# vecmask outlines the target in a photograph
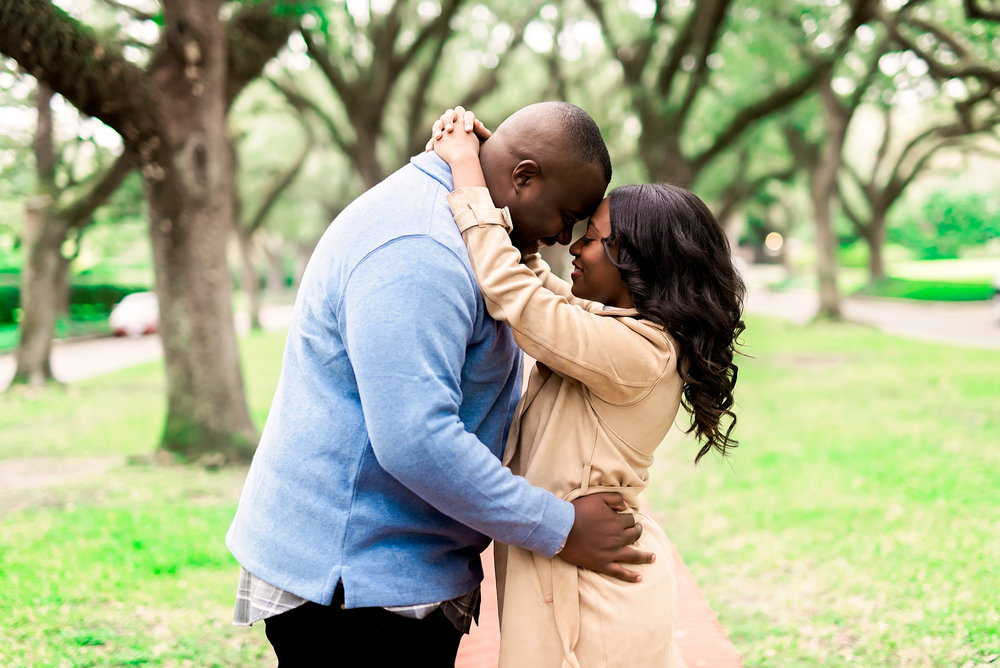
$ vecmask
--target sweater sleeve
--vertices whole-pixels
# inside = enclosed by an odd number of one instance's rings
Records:
[[[541,279],[520,261],[520,252],[513,246],[503,225],[491,221],[493,216],[479,215],[493,205],[486,188],[461,188],[451,193],[448,199],[454,213],[469,211],[475,215],[455,215],[467,247],[477,280],[489,311],[494,318],[508,323],[519,346],[530,356],[542,362],[556,373],[579,380],[605,402],[621,404],[631,402],[643,395],[666,372],[669,355],[654,354],[656,345],[669,347],[664,336],[658,341],[635,345],[643,337],[618,317],[589,312],[544,287]]]
[[[493,538],[552,557],[563,544],[575,519],[572,505],[512,474],[462,422],[459,411],[462,398],[461,380],[466,348],[473,334],[479,300],[465,265],[452,251],[427,236],[400,238],[367,256],[352,273],[341,301],[347,351],[355,374],[366,425],[375,456],[384,470],[441,512]]]

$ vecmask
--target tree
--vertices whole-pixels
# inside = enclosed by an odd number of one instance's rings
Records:
[[[841,299],[837,282],[837,237],[834,228],[832,208],[837,191],[837,179],[844,162],[844,148],[849,126],[877,74],[876,63],[888,48],[888,40],[874,38],[874,32],[869,26],[863,31],[857,31],[862,37],[836,74],[832,63],[824,68],[815,84],[819,106],[820,130],[811,134],[793,122],[786,123],[785,129],[790,148],[800,166],[808,176],[816,251],[816,266],[819,301],[818,317],[837,319],[842,318]]]
[[[943,149],[976,150],[975,139],[1000,125],[1000,65],[993,56],[996,30],[975,30],[955,4],[948,13],[939,5],[932,8],[921,2],[909,2],[899,11],[882,13],[881,18],[897,48],[880,61],[880,67],[889,71],[890,82],[880,88],[881,94],[870,104],[879,110],[882,121],[881,141],[875,145],[875,154],[864,168],[849,160],[845,162],[840,185],[842,209],[869,247],[869,276],[872,281],[884,280],[886,272],[882,255],[889,211],[911,184],[931,166],[933,157]],[[910,128],[897,129],[897,100],[903,94],[921,97],[922,122]],[[902,81],[914,64],[919,75]]]
[[[247,298],[251,329],[261,329],[260,313],[261,303],[259,275],[254,266],[255,249],[265,222],[272,213],[279,200],[299,175],[315,142],[314,133],[301,105],[296,107],[297,100],[293,100],[292,105],[304,135],[300,148],[286,165],[279,167],[269,164],[265,166],[265,174],[256,176],[254,189],[258,195],[255,208],[251,213],[246,213],[246,199],[241,196],[238,180],[234,179],[234,206],[236,225],[236,235],[239,243],[241,263],[241,283]],[[248,131],[244,130],[232,142],[233,146],[234,166],[239,164],[237,145],[247,138]],[[283,282],[283,275],[277,279]]]
[[[887,105],[882,108],[883,134],[872,165],[864,172],[849,161],[845,161],[841,174],[840,196],[841,208],[868,247],[868,273],[871,283],[885,279],[887,274],[882,251],[887,238],[887,223],[890,210],[913,182],[930,168],[934,156],[944,149],[952,148],[974,152],[977,147],[966,140],[995,127],[1000,121],[1000,115],[996,112],[969,125],[957,121],[933,125],[904,140],[902,147],[892,148],[895,137],[892,107]]]
[[[226,242],[232,227],[231,164],[225,136],[226,111],[236,95],[286,42],[299,19],[296,2],[261,1],[240,5],[227,21],[221,20],[222,0],[164,0],[162,13],[148,18],[161,24],[159,44],[144,68],[125,58],[119,45],[98,38],[93,31],[52,4],[38,0],[9,0],[0,5],[0,51],[13,58],[30,74],[64,96],[83,113],[96,116],[119,133],[145,179],[167,381],[167,416],[160,447],[189,459],[245,460],[252,455],[257,436],[247,408],[235,337],[231,299],[231,283],[225,259]]]
[[[19,384],[41,385],[54,379],[50,362],[51,349],[57,315],[64,305],[68,289],[67,273],[71,259],[63,254],[63,248],[70,234],[77,234],[77,246],[84,227],[90,223],[94,212],[118,187],[132,168],[132,155],[124,154],[113,160],[112,166],[90,173],[83,184],[76,183],[75,164],[61,160],[54,146],[51,101],[54,93],[45,82],[38,82],[36,89],[36,104],[38,119],[33,146],[37,184],[37,193],[26,201],[25,224],[22,238],[24,262],[22,267],[20,288],[22,315],[19,340],[16,352],[16,368],[12,386]],[[64,178],[57,180],[57,168],[64,167]]]
[[[739,140],[759,121],[786,108],[810,92],[819,78],[844,54],[856,29],[870,17],[876,3],[871,0],[855,0],[834,6],[832,13],[825,9],[829,3],[798,2],[778,11],[773,4],[736,5],[730,0],[703,0],[684,4],[655,0],[648,15],[639,15],[631,4],[627,7],[598,0],[584,0],[598,21],[608,51],[620,66],[621,78],[638,118],[638,153],[651,179],[690,187],[720,155],[738,146]],[[803,43],[812,46],[806,57],[800,57]],[[816,27],[811,34],[803,27],[807,24]]]
[[[1000,8],[998,8],[996,0],[992,0],[992,6],[987,8],[986,4],[991,0],[963,0],[963,5],[967,16],[971,19],[982,19],[996,22],[1000,22]]]
[[[918,207],[900,223],[895,224],[890,232],[894,241],[916,252],[921,259],[958,258],[964,249],[978,247],[1000,237],[1000,195],[996,192],[969,190],[964,189],[961,183],[954,183],[949,187],[937,189],[926,195]]]
[[[499,70],[495,66],[481,69],[478,77],[461,91],[451,82],[454,98],[431,107],[435,97],[428,94],[434,81],[443,80],[442,72],[452,72],[451,67],[442,67],[444,51],[457,32],[451,28],[465,0],[444,0],[432,12],[429,3],[401,0],[382,10],[372,5],[363,11],[349,5],[329,9],[318,26],[301,30],[306,49],[334,100],[334,105],[322,101],[328,91],[300,92],[300,81],[289,78],[280,82],[287,96],[316,115],[332,142],[347,158],[360,179],[362,188],[372,187],[412,155],[423,150],[433,117],[447,105],[459,102],[471,107],[498,86]],[[525,27],[538,8],[518,9],[511,25],[504,23],[484,6],[474,8],[496,24],[508,26],[507,51],[515,49],[523,40]]]

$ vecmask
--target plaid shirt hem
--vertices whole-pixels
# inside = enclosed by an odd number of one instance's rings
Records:
[[[233,618],[233,625],[248,626],[300,606],[307,601],[303,598],[274,586],[255,576],[245,569],[241,568]],[[386,610],[409,618],[422,619],[440,606],[442,611],[456,629],[463,633],[468,633],[474,620],[477,624],[481,598],[481,591],[478,586],[471,593],[443,602],[408,606],[386,607]]]

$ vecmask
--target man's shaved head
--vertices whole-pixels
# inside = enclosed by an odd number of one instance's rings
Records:
[[[596,122],[581,108],[565,102],[542,102],[522,108],[505,120],[481,147],[480,159],[487,185],[496,205],[509,207],[515,228],[511,235],[512,240],[523,252],[533,252],[540,243],[567,243],[574,221],[588,217],[602,199],[612,174],[610,157]]]
[[[597,124],[589,114],[578,106],[558,100],[533,104],[517,110],[497,128],[491,141],[495,138],[519,159],[538,159],[539,152],[555,149],[582,163],[599,165],[607,182],[611,181],[612,169],[609,153]]]

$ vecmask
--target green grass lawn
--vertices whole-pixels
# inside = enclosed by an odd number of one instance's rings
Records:
[[[873,284],[865,285],[851,293],[855,295],[921,300],[926,301],[941,301],[960,302],[981,301],[990,299],[994,291],[991,282],[970,282],[899,278],[888,278]]]
[[[648,499],[749,666],[994,666],[1000,651],[1000,605],[995,594],[1000,576],[1000,382],[1000,352],[911,342],[854,326],[817,325],[806,328],[752,316],[738,390],[740,447],[728,462],[711,455],[694,468],[694,444],[672,438],[658,453]],[[150,364],[65,387],[34,391],[23,388],[0,395],[0,473],[22,464],[19,487],[0,482],[0,664],[4,666],[272,666],[274,661],[260,625],[247,629],[229,625],[238,568],[222,543],[246,470],[208,471],[149,463],[164,416],[162,366]],[[242,342],[248,392],[255,421],[262,424],[279,371],[282,334],[248,336]],[[46,486],[43,474],[60,463],[73,470],[97,462],[105,471]]]
[[[867,270],[861,267],[841,266],[838,270],[838,282],[841,292],[845,295],[871,296],[929,301],[978,301],[991,299],[994,289],[993,285],[1000,273],[1000,257],[979,257],[962,259],[911,261],[892,261],[887,266],[889,277],[875,284],[870,284]],[[811,268],[799,268],[794,273],[785,275],[769,284],[770,289],[815,289],[816,283],[815,271]]]
[[[0,666],[273,666],[274,659],[260,624],[248,629],[230,625],[238,568],[223,542],[246,471],[241,468],[209,472],[190,467],[152,465],[151,458],[162,425],[165,402],[162,363],[151,363],[64,387],[39,391],[21,387],[0,396],[0,472],[21,458],[29,458],[18,488],[0,482],[0,611]],[[247,336],[241,342],[249,400],[255,421],[261,427],[277,380],[284,333]],[[108,470],[47,487],[43,476],[61,463],[70,470],[95,461]]]
[[[748,358],[740,365],[738,437],[742,444],[727,462],[714,455],[693,467],[694,444],[679,439],[665,445],[654,468],[649,500],[749,666],[983,666],[1000,658],[1000,380],[1000,352],[910,342],[857,326],[817,325],[805,327],[754,317],[746,334]]]

